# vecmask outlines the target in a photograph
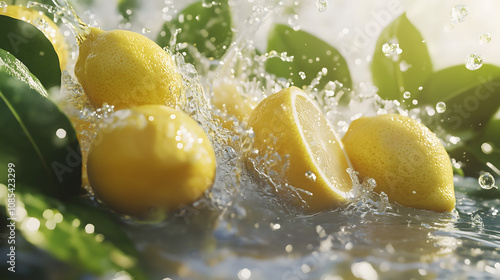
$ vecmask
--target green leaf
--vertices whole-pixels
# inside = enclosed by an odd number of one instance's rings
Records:
[[[7,51],[0,48],[0,72],[3,72],[25,83],[32,89],[36,91],[41,95],[45,97],[49,97],[47,92],[37,77],[35,77],[23,63]]]
[[[136,0],[119,0],[118,3],[118,10],[125,20],[126,21],[130,21],[131,17],[132,14],[129,14],[128,10],[132,11],[140,6],[139,5],[140,2]]]
[[[407,19],[406,14],[402,14],[384,29],[377,41],[372,63],[371,68],[373,83],[379,89],[378,95],[384,99],[389,100],[395,100],[404,101],[404,92],[409,91],[413,99],[419,99],[419,87],[423,86],[428,77],[433,73],[432,64],[428,50],[423,38],[414,25]],[[382,50],[385,43],[390,44],[398,44],[403,53],[397,54],[397,51],[387,56]]]
[[[180,31],[177,35],[176,43],[187,43],[192,46],[198,51],[193,51],[186,49],[187,54],[186,61],[190,62],[199,61],[199,55],[210,59],[219,60],[224,54],[231,43],[233,38],[231,13],[227,0],[222,0],[218,1],[214,1],[210,7],[204,7],[203,1],[196,2],[190,5],[180,12],[177,18],[169,22],[165,22],[159,35],[156,40],[161,47],[170,46],[170,42],[171,38],[178,28]]]
[[[16,205],[23,207],[26,211],[26,216],[20,216],[24,211],[17,210],[11,218],[16,219],[16,227],[29,242],[41,249],[46,251],[57,259],[71,265],[85,273],[91,273],[99,276],[111,274],[124,270],[130,274],[135,280],[148,279],[140,266],[138,253],[131,241],[115,221],[105,212],[91,205],[87,205],[85,199],[81,198],[65,203],[47,196],[34,192],[19,192],[15,190]],[[3,189],[0,193],[5,194],[8,190]],[[2,197],[2,203],[6,202],[6,197]]]
[[[446,112],[436,115],[444,127],[448,129],[452,134],[458,130],[481,130],[496,112],[500,106],[500,67],[492,65],[486,64],[479,69],[472,71],[467,69],[464,65],[459,65],[444,69],[432,75],[425,84],[419,99],[419,104],[428,104],[434,106],[439,102],[444,102],[446,105]]]
[[[327,75],[323,76],[318,87],[320,90],[328,81],[338,81],[343,84],[345,88],[352,88],[352,82],[347,63],[338,50],[328,44],[320,39],[304,31],[296,31],[286,25],[277,24],[269,34],[267,52],[275,51],[278,53],[286,52],[287,56],[293,56],[293,62],[284,61],[277,57],[271,58],[266,61],[266,71],[280,77],[289,79],[293,82],[295,86],[302,87],[310,85],[313,79],[321,72],[324,67],[327,71]]]
[[[483,165],[482,169],[486,171],[487,170],[493,174],[496,170],[491,169],[491,165],[495,167],[496,169],[500,169],[500,118],[495,118],[490,121],[481,134],[468,145],[468,147],[471,152]]]
[[[61,71],[58,57],[51,43],[42,32],[32,25],[23,21],[6,16],[0,15],[0,48],[8,51],[25,64],[33,75],[37,77],[47,90],[53,87],[60,87],[61,81]]]
[[[8,67],[0,67],[0,167],[0,183],[6,184],[9,179],[6,166],[10,163],[15,164],[15,175],[16,183],[34,186],[42,192],[49,195],[60,198],[68,198],[79,193],[81,182],[81,153],[74,128],[68,119],[53,102],[34,89],[42,85],[29,85],[36,82],[26,68],[11,75],[12,69],[23,69],[22,64],[7,52],[0,50],[0,61],[4,63],[8,62]]]

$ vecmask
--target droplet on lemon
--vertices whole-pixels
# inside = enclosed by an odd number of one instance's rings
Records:
[[[41,31],[49,40],[52,44],[56,53],[57,53],[59,60],[61,69],[64,70],[66,67],[67,59],[68,57],[67,46],[65,39],[58,26],[48,17],[42,12],[37,10],[16,5],[7,5],[5,6],[0,6],[0,15],[4,15],[20,20],[24,21],[33,25]]]
[[[142,105],[152,104],[165,105],[174,107],[181,95],[182,83],[181,76],[170,55],[153,41],[142,35],[134,32],[123,30],[104,31],[97,28],[89,27],[89,33],[85,35],[79,45],[79,55],[75,67],[75,75],[82,86],[86,94],[94,107],[99,108],[105,103],[112,105],[117,109],[122,109]]]
[[[352,182],[347,170],[351,166],[344,152],[342,144],[328,121],[312,99],[304,92],[296,87],[290,87],[268,97],[258,104],[250,116],[249,123],[255,133],[254,148],[258,149],[261,156],[271,149],[284,158],[288,154],[289,165],[286,167],[282,165],[276,165],[269,167],[278,174],[284,173],[284,178],[288,184],[305,192],[300,199],[292,199],[292,203],[301,206],[305,206],[311,213],[338,206],[351,196]],[[286,196],[289,192],[282,187],[277,190],[281,196]]]
[[[216,164],[214,150],[206,134],[196,121],[183,112],[161,105],[144,105],[129,109],[117,110],[108,121],[110,126],[98,133],[89,151],[87,171],[90,184],[97,198],[113,209],[120,213],[128,215],[144,220],[162,220],[168,212],[173,211],[184,205],[188,205],[197,200],[214,183]]]
[[[452,165],[448,154],[437,136],[425,126],[419,122],[409,117],[393,114],[386,114],[373,117],[364,117],[354,120],[342,140],[354,170],[358,171],[360,176],[374,178],[377,185],[374,191],[385,192],[388,196],[390,201],[395,202],[407,207],[430,210],[440,212],[454,210],[455,201]]]

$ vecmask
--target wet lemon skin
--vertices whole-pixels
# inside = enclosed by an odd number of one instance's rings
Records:
[[[142,220],[162,220],[169,212],[177,210],[180,206],[190,204],[199,198],[214,183],[216,163],[214,151],[208,137],[195,121],[183,112],[161,105],[145,105],[120,111],[123,116],[97,137],[90,150],[88,158],[88,175],[90,183],[97,197],[111,208],[120,213],[132,216]]]
[[[376,191],[386,193],[391,201],[396,202],[404,206],[441,212],[452,211],[455,206],[455,200],[452,168],[450,158],[437,136],[421,123],[409,117],[392,114],[386,114],[373,117],[363,117],[353,121],[343,139],[346,151],[355,170],[359,172],[362,177],[374,178],[377,184]]]
[[[295,87],[290,87],[268,97],[259,103],[250,116],[248,124],[255,132],[253,147],[259,151],[259,156],[267,155],[268,160],[273,158],[273,154],[279,154],[279,159],[277,163],[267,162],[268,171],[282,175],[285,182],[297,190],[295,196],[290,186],[281,185],[277,190],[278,195],[288,202],[311,213],[317,212],[337,207],[346,203],[346,199],[331,189],[321,176],[310,155],[301,136],[294,118],[292,107],[292,94],[296,91],[303,92]],[[350,181],[343,181],[344,178],[337,178],[343,185],[334,187],[350,189]],[[349,168],[345,159],[337,161],[343,170]],[[312,180],[305,175],[308,171],[317,175],[316,180]],[[250,154],[248,158],[253,159],[258,155]],[[305,115],[310,112],[297,112]],[[346,172],[344,177],[348,177]]]
[[[114,105],[116,109],[120,109],[149,104],[167,105],[173,107],[177,104],[181,95],[182,79],[170,55],[149,38],[134,32],[122,30],[105,31],[91,27],[90,31],[79,45],[79,55],[75,67],[75,74],[94,107],[99,108],[105,103]]]

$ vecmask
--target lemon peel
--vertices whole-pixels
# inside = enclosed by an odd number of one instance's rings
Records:
[[[374,178],[377,184],[375,191],[387,193],[390,201],[409,207],[440,212],[451,211],[455,206],[455,200],[452,168],[450,158],[438,137],[424,125],[410,117],[394,114],[386,114],[373,117],[363,117],[353,121],[342,140],[348,155],[355,170],[359,172],[360,176]]]
[[[92,105],[96,108],[102,107],[104,103],[114,106],[117,110],[141,105],[154,104],[174,107],[180,99],[182,88],[182,78],[170,55],[153,41],[139,33],[123,30],[104,31],[93,27],[88,27],[88,34],[84,35],[79,43],[79,55],[75,67],[75,75],[82,86]]]
[[[145,105],[116,111],[110,119],[108,125],[96,138],[89,151],[87,169],[89,182],[97,197],[111,208],[120,213],[132,216],[142,220],[161,220],[170,212],[195,201],[213,184],[215,177],[216,162],[213,148],[206,134],[194,119],[181,111],[161,105]]]

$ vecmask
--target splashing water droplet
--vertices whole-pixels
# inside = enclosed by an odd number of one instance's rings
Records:
[[[8,5],[6,2],[2,1],[0,1],[0,8],[7,7]]]
[[[400,69],[403,72],[409,71],[407,70],[409,69],[411,65],[409,64],[405,61],[401,61],[400,65],[399,63]]]
[[[461,5],[456,5],[456,6],[452,8],[451,15],[451,21],[454,22],[464,22],[469,13],[469,9],[467,6]]]
[[[411,97],[411,93],[409,91],[405,91],[403,94],[403,96],[405,99],[409,99]]]
[[[318,0],[316,1],[316,5],[317,9],[321,12],[323,12],[327,9],[328,5],[328,1],[326,0]]]
[[[495,178],[488,172],[483,173],[478,179],[479,184],[481,187],[482,188],[488,190],[494,188],[498,188],[495,184]]]
[[[446,104],[443,102],[438,102],[436,105],[436,109],[437,113],[444,113],[446,110]]]
[[[315,174],[311,171],[307,171],[305,174],[306,177],[310,180],[314,182],[315,182],[317,178]]]
[[[402,49],[400,48],[398,43],[384,43],[382,47],[382,52],[383,52],[385,56],[390,56],[394,54],[400,54],[402,53]]]
[[[486,142],[481,145],[481,151],[486,154],[491,154],[493,151],[493,146],[489,143]]]
[[[465,63],[466,68],[470,70],[476,70],[482,67],[483,63],[483,60],[481,56],[477,54],[471,54],[467,56]]]
[[[305,72],[301,71],[298,73],[301,79],[303,80],[307,77],[306,76]]]
[[[481,35],[479,39],[479,44],[484,45],[490,43],[492,39],[491,34],[487,33],[485,33]]]
[[[472,227],[484,228],[484,224],[483,220],[479,214],[475,214],[477,215],[471,216]]]
[[[142,28],[142,30],[141,30],[143,34],[149,33],[152,31],[148,28]]]

